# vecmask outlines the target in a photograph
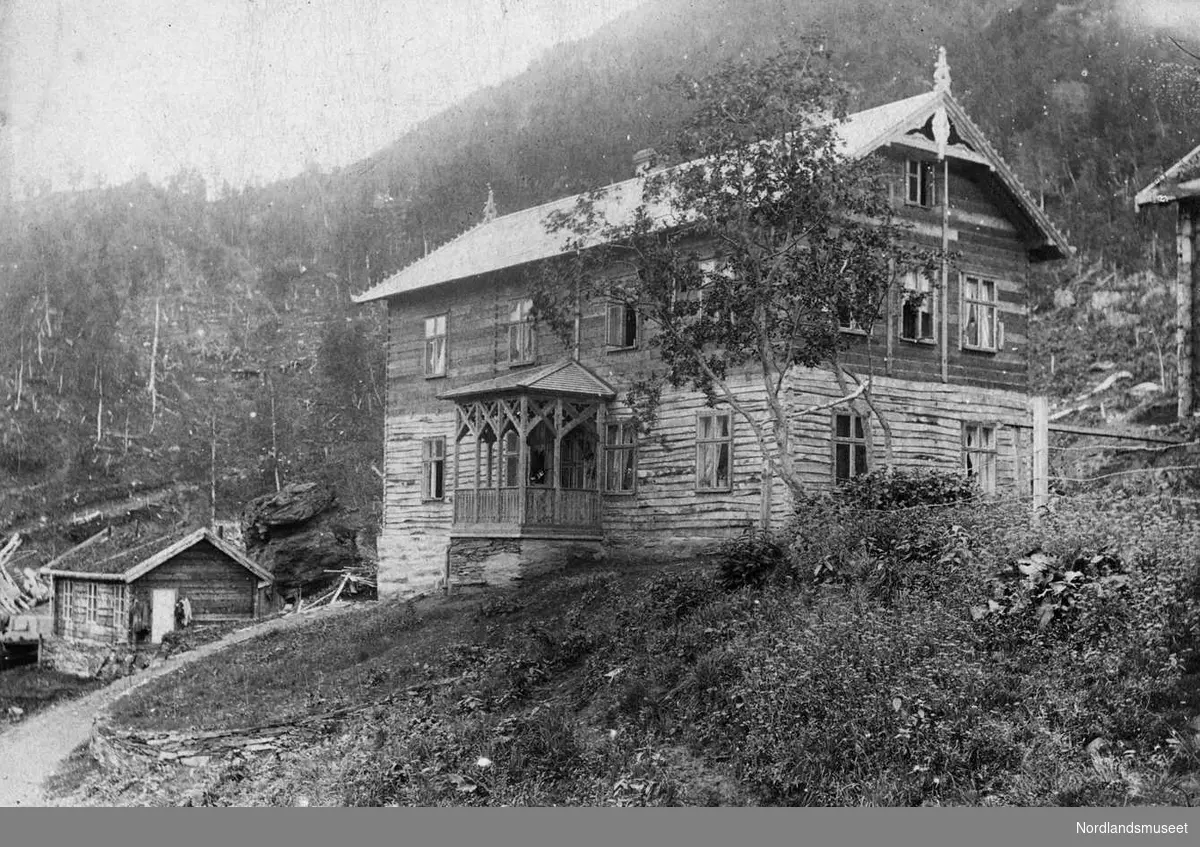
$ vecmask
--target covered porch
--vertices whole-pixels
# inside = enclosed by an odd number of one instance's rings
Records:
[[[603,422],[606,404],[616,396],[611,387],[576,361],[565,361],[544,368],[521,371],[445,393],[442,398],[456,402],[452,467],[453,513],[452,537],[539,537],[600,538],[602,502],[600,488]]]

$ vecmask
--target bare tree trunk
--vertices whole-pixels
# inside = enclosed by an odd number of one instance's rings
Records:
[[[160,298],[155,299],[155,316],[153,337],[150,356],[150,368],[148,385],[147,389],[150,395],[152,416],[151,432],[153,429],[156,416],[157,394],[156,380],[157,374],[156,367],[159,339],[160,303]]]
[[[104,436],[104,373],[97,367],[96,374],[96,444],[98,445]]]
[[[211,410],[210,427],[210,527],[215,527],[216,515],[216,416],[215,407]]]
[[[273,381],[269,380],[269,384],[271,411],[271,451],[273,462],[273,470],[275,486],[278,493],[281,489],[281,484],[279,472],[279,459],[277,439],[277,428],[275,394]]]

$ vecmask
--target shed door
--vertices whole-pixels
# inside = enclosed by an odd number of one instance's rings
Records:
[[[150,639],[152,643],[160,643],[165,634],[174,630],[175,626],[175,608],[177,597],[177,590],[173,588],[153,588],[151,596],[151,635]]]

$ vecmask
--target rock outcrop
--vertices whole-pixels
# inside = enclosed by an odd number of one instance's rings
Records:
[[[300,592],[307,597],[337,581],[342,572],[362,569],[370,560],[372,552],[360,543],[366,534],[362,521],[338,508],[336,492],[332,487],[310,482],[289,484],[276,493],[256,498],[244,508],[241,520],[242,537],[247,551],[256,562],[273,573],[279,590],[286,595]]]

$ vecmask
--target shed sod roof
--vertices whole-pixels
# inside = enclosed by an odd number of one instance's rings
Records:
[[[131,544],[128,537],[112,534],[60,558],[48,571],[50,576],[130,583],[202,541],[206,541],[226,556],[258,577],[262,586],[273,581],[271,573],[255,563],[244,553],[214,534],[210,529],[203,527],[198,529],[162,534]]]
[[[630,221],[643,201],[644,177],[639,176],[606,186],[591,195],[577,194],[482,222],[382,282],[351,298],[358,303],[371,301],[565,254],[571,237],[568,233],[547,231],[545,223],[555,212],[569,212],[584,196],[592,197],[598,219],[614,226]],[[852,114],[838,128],[843,153],[852,158],[863,157],[892,142],[932,152],[937,146],[921,132],[936,112],[944,108],[952,126],[952,141],[946,155],[990,168],[1030,233],[1030,254],[1035,260],[1058,259],[1071,255],[1071,247],[950,93],[937,90]],[[675,213],[664,201],[647,207],[648,217],[664,230],[676,225]],[[584,246],[597,246],[604,240],[598,231]]]

